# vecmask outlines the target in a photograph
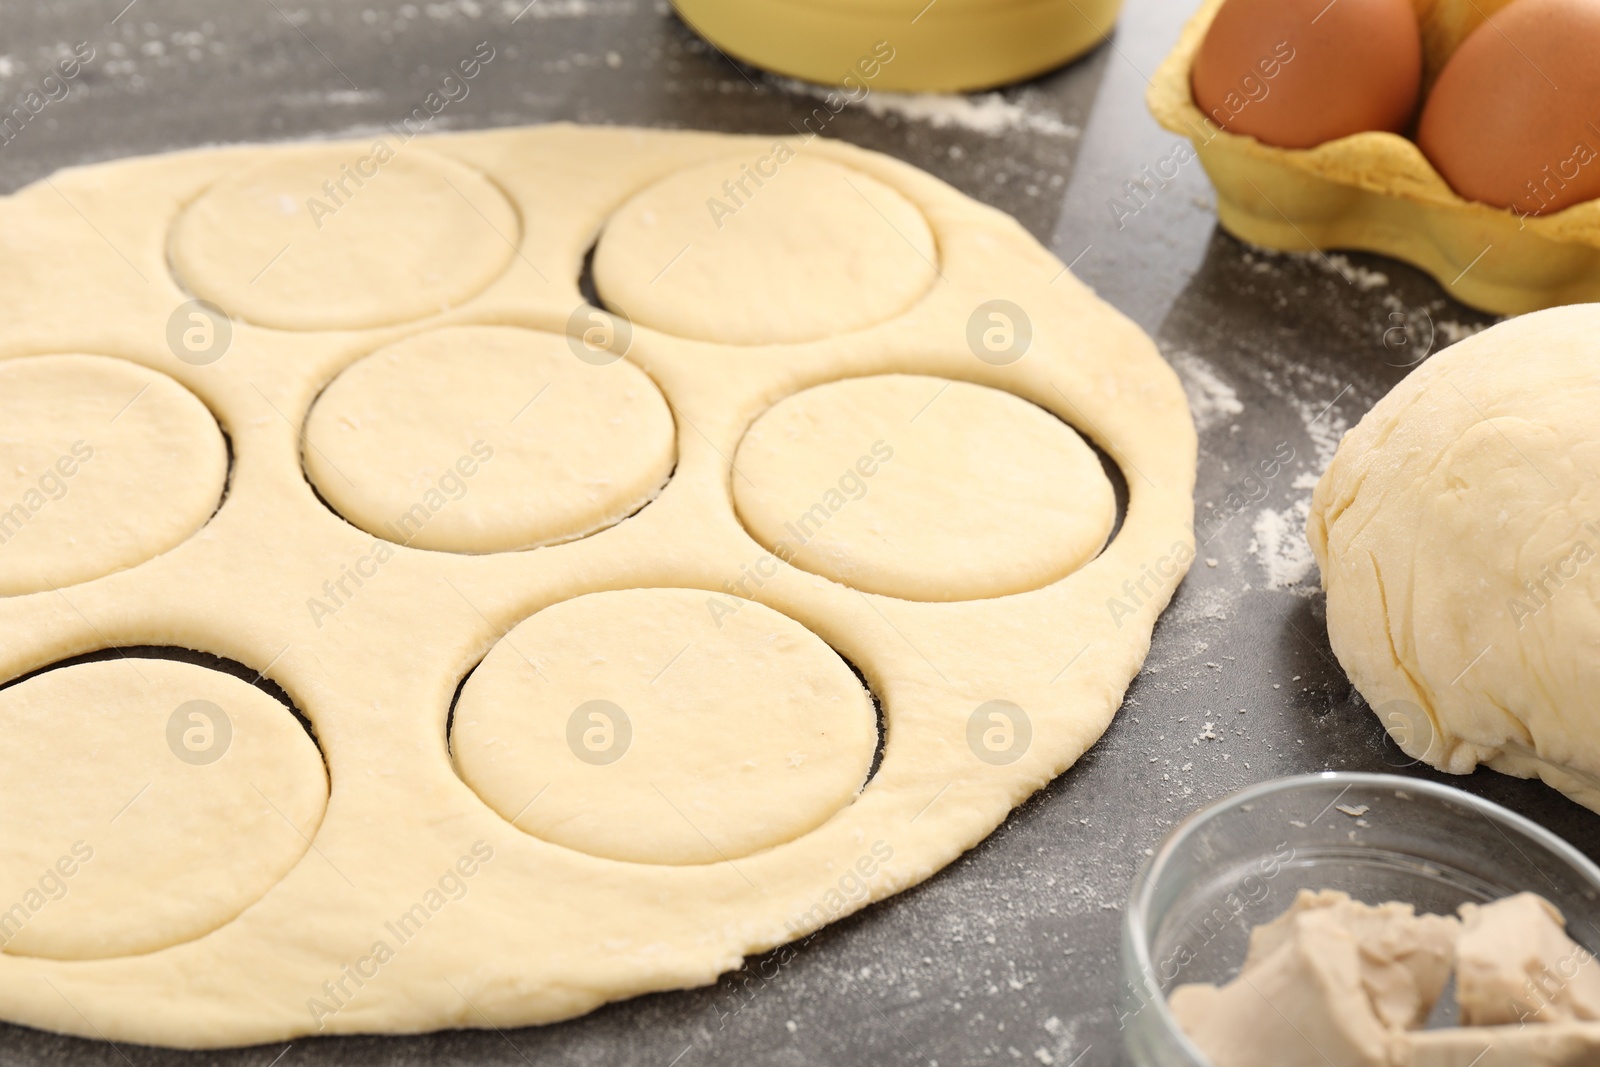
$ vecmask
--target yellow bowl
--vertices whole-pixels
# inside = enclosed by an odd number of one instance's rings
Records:
[[[758,66],[812,82],[889,91],[959,91],[986,88],[1031,77],[1072,60],[1106,38],[1120,10],[1120,0],[730,0],[672,0],[683,21],[730,55]]]
[[[1189,81],[1194,57],[1223,0],[1206,0],[1157,72],[1146,95],[1149,108],[1163,127],[1189,137],[1216,189],[1219,220],[1227,231],[1249,243],[1278,250],[1355,249],[1390,255],[1427,271],[1461,302],[1499,314],[1519,314],[1555,305],[1600,300],[1600,201],[1589,201],[1546,216],[1525,216],[1461,198],[1450,188],[1412,140],[1386,132],[1364,132],[1304,150],[1280,149],[1218,128],[1194,103]],[[1448,57],[1471,31],[1511,0],[1413,0],[1422,26],[1425,86],[1430,86]]]

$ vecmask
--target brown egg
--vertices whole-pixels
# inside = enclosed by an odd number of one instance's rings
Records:
[[[1548,213],[1600,195],[1600,0],[1516,0],[1467,37],[1445,65],[1425,105],[1418,129],[1418,143],[1447,182],[1463,197],[1526,214]]]
[[[1194,61],[1191,84],[1197,105],[1222,128],[1285,148],[1306,148],[1366,130],[1405,131],[1415,110],[1421,79],[1422,52],[1417,19],[1410,0],[1228,0],[1218,12]]]

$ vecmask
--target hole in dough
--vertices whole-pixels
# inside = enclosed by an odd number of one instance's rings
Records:
[[[584,256],[577,284],[580,294],[588,305],[601,309],[605,307],[598,292],[594,277],[594,262],[597,246],[597,242],[590,245]],[[606,309],[615,312],[616,309]]]
[[[154,658],[126,648],[75,658],[23,677],[0,690],[0,734],[7,738],[0,765],[0,883],[9,895],[0,904],[0,941],[6,954],[82,960],[142,954],[197,938],[229,922],[279,882],[304,854],[321,821],[328,797],[328,778],[320,751],[302,724],[272,694],[234,675],[175,658]]]
[[[517,212],[502,192],[477,170],[418,148],[386,154],[373,146],[333,145],[274,152],[262,162],[224,178],[202,193],[178,218],[169,241],[170,259],[182,286],[253,324],[290,331],[370,328],[415,320],[456,307],[489,286],[510,264],[522,232]]]
[[[854,662],[834,648],[835,654],[839,656],[856,677],[861,686],[867,691],[873,707],[876,735],[876,743],[863,788],[875,778],[883,763],[888,739],[888,727],[887,718],[883,702],[878,693],[869,682],[863,670]]]
[[[1070,426],[1042,408],[1007,392],[969,383],[916,375],[887,375],[835,381],[790,395],[766,411],[749,427],[736,452],[731,486],[737,512],[749,533],[770,552],[793,565],[859,590],[912,600],[953,601],[994,597],[1042,587],[1071,574],[1105,546],[1117,520],[1117,496],[1097,454]]]
[[[0,692],[48,672],[81,664],[130,659],[159,659],[175,661],[230,675],[248,683],[275,700],[296,719],[309,737],[320,747],[314,727],[306,716],[294,703],[282,686],[256,669],[234,660],[199,650],[165,645],[123,645],[100,649],[59,660],[16,677],[0,685]]]
[[[229,446],[209,409],[182,385],[163,374],[122,359],[87,355],[49,355],[0,360],[0,595],[28,594],[83,582],[137,565],[177,546],[207,522],[220,505],[229,473]]]
[[[927,292],[937,275],[938,248],[925,217],[904,195],[868,175],[825,160],[792,155],[758,186],[746,176],[750,162],[732,156],[673,173],[625,202],[606,223],[593,258],[593,277],[604,306],[620,306],[635,322],[678,336],[731,344],[797,343],[859,330],[901,315]],[[715,201],[733,210],[725,214],[710,207]],[[735,186],[743,178],[747,196]]]
[[[695,589],[646,588],[591,593],[547,607],[519,624],[493,648],[462,686],[451,726],[451,749],[458,774],[491,808],[529,834],[568,848],[611,859],[654,864],[700,864],[731,860],[790,841],[814,829],[852,801],[869,776],[878,737],[873,700],[848,663],[820,638],[791,618],[748,600],[729,614],[725,598]]]
[[[1102,471],[1113,491],[1115,515],[1110,532],[1100,550],[1102,554],[1119,536],[1127,517],[1130,495],[1130,491],[1125,477],[1115,459],[1098,444],[1087,436],[1079,435],[1086,445],[1092,450],[1099,462]],[[1077,430],[1061,419],[1076,435]]]
[[[674,425],[668,404],[647,374],[625,359],[595,366],[576,357],[564,337],[507,326],[468,326],[425,332],[381,349],[350,366],[325,389],[307,416],[303,460],[308,479],[320,497],[350,523],[378,537],[419,548],[466,553],[510,551],[572,540],[604,529],[639,511],[662,490],[677,460]]]

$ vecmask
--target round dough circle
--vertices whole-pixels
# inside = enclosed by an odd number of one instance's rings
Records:
[[[121,658],[59,667],[0,690],[0,734],[7,738],[0,760],[0,884],[7,895],[0,903],[0,938],[5,954],[83,960],[145,953],[197,938],[232,920],[284,877],[306,851],[327,804],[327,777],[318,749],[292,714],[271,696],[231,675],[175,660]]]
[[[290,330],[358,329],[405,322],[446,311],[485,289],[510,263],[520,236],[520,220],[507,198],[482,173],[416,147],[383,157],[375,145],[365,151],[347,146],[320,147],[273,154],[261,163],[219,180],[182,212],[169,243],[176,272],[188,290],[251,323]]]
[[[660,491],[675,464],[676,444],[671,411],[645,372],[624,359],[598,366],[574,357],[563,337],[513,327],[471,326],[429,331],[378,350],[343,371],[316,401],[306,421],[305,471],[320,494],[348,521],[374,535],[414,547],[468,553],[509,551],[573,539],[610,526],[640,509]]]
[[[82,355],[56,355],[0,360],[0,595],[19,595],[83,582],[131,567],[174,548],[206,523],[218,506],[227,481],[227,448],[221,432],[208,408],[179,383],[162,374],[121,359]]]
[[[702,590],[651,588],[592,593],[548,607],[521,623],[491,651],[464,686],[454,715],[452,753],[459,774],[492,808],[530,834],[569,848],[612,859],[652,864],[702,864],[737,858],[793,840],[820,825],[852,800],[866,780],[878,739],[872,698],[844,660],[816,635],[788,617],[755,602],[741,602],[735,614],[713,615],[710,594]]]
[[[1047,411],[1008,393],[974,384],[912,374],[844,379],[802,391],[775,404],[752,424],[737,449],[732,485],[738,516],[755,539],[782,560],[856,589],[910,600],[947,601],[987,598],[1039,588],[1071,573],[1100,552],[1115,523],[1115,494],[1095,454],[1072,429]]]
[[[867,175],[828,161],[794,156],[790,156],[757,188],[748,160],[724,158],[676,172],[637,194],[610,218],[597,245],[593,267],[596,286],[605,303],[642,324],[678,336],[732,344],[794,343],[855,331],[898,316],[924,295],[936,276],[937,245],[923,214],[900,193]],[[724,187],[743,180],[749,195]],[[729,209],[725,214],[708,206],[717,201]]]
[[[1497,325],[1436,354],[1393,389],[1346,435],[1314,494],[1306,533],[1321,569],[1331,646],[1363,696],[1407,754],[1450,773],[1468,773],[1480,763],[1522,777],[1537,776],[1589,807],[1600,810],[1600,619],[1600,350],[1600,306],[1589,304],[1539,311]]]

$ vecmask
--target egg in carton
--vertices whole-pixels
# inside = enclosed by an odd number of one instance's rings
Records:
[[[1538,215],[1466,200],[1454,191],[1414,141],[1395,133],[1369,130],[1306,149],[1284,149],[1222,129],[1197,106],[1190,87],[1194,60],[1224,0],[1207,0],[1183,29],[1178,43],[1155,74],[1147,94],[1149,108],[1163,127],[1189,137],[1217,192],[1218,220],[1229,233],[1254,245],[1285,251],[1339,248],[1377,252],[1403,260],[1429,273],[1454,297],[1471,306],[1501,314],[1520,314],[1550,306],[1600,300],[1600,203],[1588,201],[1554,213]],[[1464,39],[1510,0],[1413,0],[1422,32],[1424,95]]]

